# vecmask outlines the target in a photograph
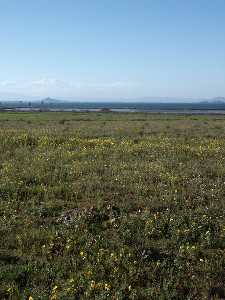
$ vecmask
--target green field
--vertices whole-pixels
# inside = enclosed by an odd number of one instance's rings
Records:
[[[119,300],[126,299],[225,299],[225,118],[221,116],[191,116],[130,113],[0,113],[0,299],[42,300],[103,299]]]

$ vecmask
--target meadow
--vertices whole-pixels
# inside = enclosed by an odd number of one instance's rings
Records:
[[[113,300],[132,299],[225,299],[225,116],[195,115],[167,115],[140,113],[11,113],[1,112],[0,118],[0,300],[36,300],[109,299]]]

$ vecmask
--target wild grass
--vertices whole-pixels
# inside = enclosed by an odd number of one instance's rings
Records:
[[[138,299],[225,299],[225,120],[223,116],[194,116],[104,113],[0,113],[0,299]]]

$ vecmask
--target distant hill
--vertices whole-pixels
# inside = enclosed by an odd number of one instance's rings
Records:
[[[213,99],[214,103],[215,101],[218,102],[225,102],[225,97],[217,97]]]
[[[214,104],[221,104],[225,103],[225,97],[216,97],[208,100],[204,100],[199,103]]]
[[[58,103],[63,103],[67,101],[63,100],[55,99],[48,97],[41,100],[41,102],[45,104]]]
[[[156,104],[164,104],[175,103],[180,104],[184,103],[191,104],[211,104],[209,105],[216,104],[225,104],[225,97],[205,98],[193,98],[159,97],[150,97],[128,98],[119,98],[115,99],[111,98],[100,99],[96,98],[87,98],[61,99],[57,99],[48,97],[41,99],[36,98],[28,97],[13,95],[1,94],[0,92],[0,102],[7,103],[20,102],[19,104],[30,102],[33,104],[51,105],[49,106],[56,105],[60,105],[64,103],[70,104],[73,103],[111,103],[109,104],[116,103],[132,103],[137,104],[135,103]]]

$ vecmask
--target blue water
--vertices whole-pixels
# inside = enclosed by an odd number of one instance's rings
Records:
[[[30,111],[32,110],[37,111],[41,110],[60,111],[103,111],[126,112],[150,112],[155,113],[159,112],[164,113],[191,113],[195,114],[200,113],[204,113],[225,114],[225,103],[222,102],[218,103],[206,103],[208,102],[200,103],[142,103],[138,102],[134,103],[112,102],[62,102],[64,101],[46,103],[36,102],[20,102],[16,101],[14,102],[8,102],[1,105],[1,109],[5,109],[21,111]]]

